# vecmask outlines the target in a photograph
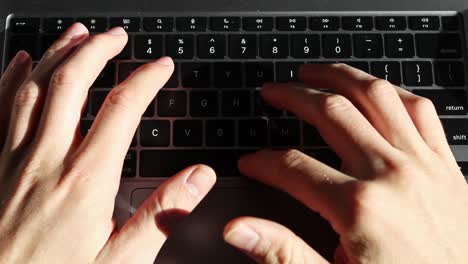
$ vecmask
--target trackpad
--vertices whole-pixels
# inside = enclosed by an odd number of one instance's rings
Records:
[[[328,260],[332,260],[335,249],[339,239],[328,223],[317,214],[312,212],[304,206],[287,195],[272,189],[261,187],[250,187],[248,188],[214,188],[192,214],[188,216],[173,229],[169,238],[159,254],[156,263],[160,264],[187,263],[221,263],[225,264],[236,263],[254,263],[241,253],[224,242],[222,235],[224,227],[231,219],[240,216],[254,216],[273,220],[282,224],[291,229]],[[151,193],[152,189],[138,189],[133,192],[132,199],[132,207],[137,208],[142,201]],[[180,218],[180,212],[174,212],[174,219]]]

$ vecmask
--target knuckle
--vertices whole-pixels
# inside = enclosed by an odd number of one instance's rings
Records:
[[[55,70],[51,78],[50,85],[55,88],[54,89],[62,87],[66,87],[70,86],[74,83],[76,82],[76,78],[74,78],[74,74],[76,74],[76,71],[65,65],[61,66]]]
[[[128,92],[123,89],[115,89],[110,92],[105,102],[106,106],[112,109],[116,109],[121,110],[134,112],[134,106],[133,108],[136,99]]]
[[[377,197],[376,198],[377,192],[374,187],[371,183],[358,181],[351,183],[349,190],[349,198],[351,214],[351,218],[363,217],[369,210],[372,205],[373,201],[376,201]]]
[[[299,151],[295,149],[291,149],[280,153],[279,162],[280,172],[281,174],[286,173],[291,170],[296,168],[302,164],[303,164],[304,160],[303,154]]]
[[[345,111],[349,111],[352,106],[352,104],[348,99],[341,95],[335,94],[327,94],[325,95],[320,97],[319,101],[318,103],[323,112],[328,114],[341,113]]]
[[[370,81],[368,85],[366,86],[365,91],[366,95],[371,98],[384,98],[390,96],[395,96],[397,95],[396,91],[391,83],[386,80],[382,79],[375,79],[371,81]]]
[[[416,96],[418,97],[414,99],[412,103],[413,104],[413,108],[417,114],[422,114],[426,115],[429,113],[434,113],[436,112],[435,107],[431,100],[427,98],[419,96]]]
[[[33,105],[40,99],[41,95],[40,89],[36,86],[31,84],[27,84],[18,90],[18,91],[15,98],[15,105],[20,107]]]

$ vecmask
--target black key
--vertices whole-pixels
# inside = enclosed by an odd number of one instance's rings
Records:
[[[174,146],[184,147],[189,146],[201,146],[203,139],[202,137],[203,133],[202,120],[177,120],[173,122],[174,136],[173,142]]]
[[[140,30],[140,18],[138,17],[112,17],[114,18],[110,18],[110,26],[111,28],[116,27],[121,27],[128,32],[139,32]]]
[[[352,30],[367,31],[372,30],[373,26],[373,18],[369,16],[364,16],[360,17],[342,17],[342,28],[345,30]]]
[[[80,135],[84,138],[89,132],[93,123],[93,120],[81,120],[80,123]]]
[[[205,17],[177,17],[176,20],[176,29],[179,31],[206,31],[207,27],[207,18]]]
[[[82,17],[77,19],[77,22],[80,22],[87,27],[90,32],[103,32],[107,30],[107,19],[103,17]]]
[[[145,31],[152,32],[170,32],[174,30],[174,18],[170,17],[145,17],[147,18],[143,18],[143,28]]]
[[[445,16],[443,17],[442,18],[442,26],[444,30],[457,30],[460,28],[460,24],[459,17],[457,16]]]
[[[244,17],[243,20],[243,29],[247,31],[271,31],[273,28],[273,18],[271,17]]]
[[[441,119],[444,128],[448,143],[451,145],[468,145],[468,119]]]
[[[208,116],[218,116],[218,110],[219,106],[218,101],[218,91],[192,91],[190,94],[190,112],[191,116],[195,117]]]
[[[251,102],[251,95],[249,91],[223,91],[222,96],[222,114],[225,116],[247,116],[250,114]]]
[[[91,91],[90,101],[91,103],[91,113],[93,116],[97,116],[98,113],[107,96],[109,92],[107,91]]]
[[[167,83],[162,87],[166,88],[177,88],[179,85],[179,65],[180,64],[176,63],[174,65],[174,71],[171,76]]]
[[[467,179],[468,173],[468,162],[464,161],[459,161],[457,162],[460,169],[463,174],[464,176],[465,174],[465,178],[468,182],[468,177]]]
[[[413,92],[418,95],[425,97],[431,100],[435,106],[436,110],[439,115],[467,115],[467,96],[465,90],[450,90],[446,89],[444,90],[414,90]]]
[[[262,147],[268,144],[268,134],[267,121],[263,119],[255,119],[251,120],[239,120],[238,125],[239,146],[251,146]]]
[[[186,115],[186,108],[187,96],[185,91],[162,91],[158,93],[156,99],[157,101],[158,115],[162,117],[180,117]]]
[[[120,83],[126,80],[136,69],[142,65],[144,64],[140,63],[135,63],[131,62],[133,63],[120,63],[118,68],[119,68],[118,74],[119,76],[118,80],[119,82]]]
[[[53,34],[51,35],[42,35],[41,38],[41,45],[38,57],[42,58],[42,57],[45,53],[52,45],[54,43],[59,39],[60,35],[58,34]]]
[[[413,36],[410,34],[385,34],[385,53],[387,57],[392,58],[412,58],[415,54]]]
[[[23,18],[15,17],[10,20],[10,24],[9,28],[11,32],[16,33],[34,33],[39,32],[40,28],[40,18]]]
[[[318,31],[335,31],[339,30],[340,26],[340,21],[339,17],[311,17],[309,20],[309,27],[311,30]]]
[[[297,62],[277,62],[276,65],[277,78],[276,79],[277,82],[296,82],[299,80],[298,77],[299,68],[305,63]]]
[[[194,56],[194,39],[193,35],[167,35],[166,40],[166,55],[167,55],[175,59],[192,59]]]
[[[249,153],[249,151],[217,150],[187,150],[146,150],[140,152],[140,176],[145,177],[170,177],[189,166],[197,164],[206,164],[215,170],[218,177],[232,177],[241,175],[237,167],[237,162],[241,155]]]
[[[351,36],[348,34],[328,34],[322,36],[322,42],[323,56],[327,58],[349,58],[351,55]]]
[[[234,59],[255,59],[257,55],[257,39],[256,35],[230,35],[229,40],[229,56]]]
[[[137,160],[136,151],[132,150],[130,150],[126,155],[124,161],[122,173],[122,177],[135,177],[136,175],[136,164]]]
[[[206,142],[207,146],[220,147],[225,146],[223,147],[234,146],[234,120],[206,120],[206,132],[205,130],[206,137]]]
[[[162,35],[136,35],[135,38],[135,44],[134,42],[135,47],[134,52],[135,50],[135,58],[140,59],[156,59],[161,57],[163,53],[163,39]]]
[[[305,154],[316,159],[321,162],[324,163],[329,166],[338,170],[340,170],[341,162],[341,161],[337,154],[332,151],[333,150],[327,149],[320,149],[316,150],[309,150],[305,151]]]
[[[148,106],[144,113],[143,112],[143,117],[153,117],[155,113],[154,108],[155,101],[153,100]]]
[[[274,80],[273,63],[269,62],[247,62],[245,65],[246,81],[246,85],[249,87],[261,87],[264,83],[269,82],[273,82]]]
[[[238,31],[240,28],[240,18],[238,17],[212,17],[210,20],[210,28],[214,31]]]
[[[39,59],[38,48],[38,40],[37,36],[29,35],[17,35],[10,37],[10,40],[8,44],[8,55],[7,62],[8,62],[21,50],[23,50],[27,52],[33,59],[33,60],[37,60]]]
[[[435,81],[437,85],[444,86],[465,86],[465,73],[464,64],[459,61],[439,61],[434,63]]]
[[[409,17],[409,25],[410,29],[415,30],[439,30],[440,28],[440,22],[439,17],[435,16],[417,16],[413,17]]]
[[[243,77],[242,64],[239,62],[214,62],[214,81],[215,87],[220,88],[236,88],[242,86],[242,81]]]
[[[416,38],[417,52],[418,56],[424,58],[456,58],[461,57],[462,52],[460,35],[456,34],[450,34],[416,34]]]
[[[376,29],[381,30],[386,30],[388,31],[393,30],[391,31],[405,30],[407,26],[406,19],[405,17],[399,16],[383,16],[381,17],[376,17],[375,20],[376,25]]]
[[[61,17],[58,17],[54,18],[45,18],[44,20],[44,24],[43,26],[44,32],[51,33],[59,33],[63,32],[69,27],[73,24],[74,20],[73,18]]]
[[[115,55],[115,59],[124,60],[128,60],[132,58],[132,51],[133,47],[132,46],[133,42],[132,40],[133,36],[130,36],[129,35],[128,40],[122,51],[116,56]]]
[[[404,81],[405,85],[410,86],[429,86],[433,84],[432,67],[431,62],[425,61],[404,61],[403,64],[403,73]]]
[[[225,45],[226,47],[225,39],[225,35],[199,35],[198,38],[198,57],[202,59],[223,59],[226,54]]]
[[[267,117],[274,116],[280,116],[283,114],[283,110],[277,109],[273,107],[264,100],[259,91],[257,91],[256,90],[254,99],[255,101],[255,115],[260,116],[269,116]]]
[[[297,58],[318,58],[321,52],[320,49],[320,39],[319,35],[311,34],[308,35],[304,34],[299,35],[295,35],[291,36],[291,40],[292,44],[291,49],[291,53],[292,57]]]
[[[210,87],[211,81],[211,69],[209,63],[182,63],[182,83],[183,87],[201,88],[205,88]]]
[[[98,76],[92,86],[93,87],[107,88],[111,88],[115,85],[115,81],[116,67],[115,63],[109,62],[107,64]]]
[[[382,36],[379,34],[356,34],[353,36],[354,42],[354,56],[360,58],[379,58],[383,57],[383,51]]]
[[[323,139],[316,128],[312,126],[305,122],[303,122],[303,142],[305,146],[309,146],[320,147],[327,146],[326,142]]]
[[[169,146],[170,142],[170,121],[166,120],[142,120],[140,127],[140,135],[141,145],[144,146],[156,147],[156,146],[160,147]]]
[[[271,145],[279,147],[296,146],[300,144],[300,136],[299,121],[294,119],[270,119],[269,125],[271,137]]]
[[[347,62],[342,62],[352,67],[356,68],[365,72],[370,73],[369,68],[369,63],[365,61],[345,61]]]
[[[303,31],[305,30],[307,26],[307,22],[305,17],[277,17],[276,20],[276,26],[277,30],[282,31]]]
[[[387,80],[388,81],[396,85],[401,85],[401,79],[400,64],[399,62],[391,61],[384,61],[386,62],[380,61],[382,62],[372,62],[371,65],[371,74],[378,78]]]
[[[271,35],[261,35],[260,38],[260,47],[261,51],[260,53],[262,58],[285,58],[287,57],[289,52],[288,43],[288,36],[286,35],[273,35],[269,34]]]

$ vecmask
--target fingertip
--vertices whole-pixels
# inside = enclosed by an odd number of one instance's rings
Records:
[[[78,22],[77,22],[73,24],[64,32],[63,36],[65,38],[77,39],[89,34],[89,32],[87,28],[82,23]]]
[[[105,33],[108,34],[109,34],[113,36],[125,36],[123,35],[127,36],[127,32],[121,27],[114,27],[112,28]]]
[[[165,56],[166,57],[162,57],[155,61],[155,63],[159,64],[163,66],[167,66],[170,67],[170,66],[174,66],[174,63],[171,57]]]
[[[26,51],[22,50],[20,50],[16,55],[13,60],[13,65],[15,66],[19,66],[24,64],[30,61],[31,61],[31,57]]]
[[[196,165],[190,168],[191,172],[186,176],[185,181],[185,185],[187,186],[187,190],[194,196],[198,197],[205,196],[214,185],[216,181],[216,174],[213,169],[205,165]]]

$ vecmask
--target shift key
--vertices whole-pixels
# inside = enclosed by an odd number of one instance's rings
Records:
[[[467,115],[467,96],[465,90],[413,90],[413,93],[427,98],[431,100],[435,106],[437,111],[438,115]]]
[[[448,143],[451,145],[468,145],[468,119],[441,119],[442,124],[443,124]]]

